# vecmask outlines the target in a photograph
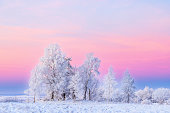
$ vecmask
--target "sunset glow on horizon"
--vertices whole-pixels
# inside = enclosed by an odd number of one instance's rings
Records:
[[[0,1],[0,90],[2,94],[13,93],[22,93],[27,86],[30,75],[30,72],[44,54],[44,50],[49,44],[56,43],[58,44],[67,56],[72,58],[71,62],[73,66],[78,66],[82,65],[88,53],[92,53],[101,60],[100,71],[102,76],[106,74],[111,65],[116,73],[116,77],[119,81],[127,68],[138,83],[137,86],[143,88],[146,84],[153,88],[162,87],[170,87],[170,18],[170,1],[156,1],[152,0],[148,1],[144,0],[143,1],[127,0],[117,1],[119,0],[102,0],[70,1],[61,0],[53,1],[55,0],[43,1],[23,1],[17,0],[11,1],[8,0],[4,1]]]

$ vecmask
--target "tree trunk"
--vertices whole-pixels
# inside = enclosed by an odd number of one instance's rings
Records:
[[[130,98],[128,93],[128,101],[127,99],[128,104],[130,100],[129,98]]]
[[[84,100],[86,100],[86,96],[87,90],[87,86],[85,86],[85,91],[84,96]]]
[[[34,96],[34,104],[35,102],[35,94]]]
[[[91,100],[91,96],[90,89],[89,90],[89,100]]]
[[[63,95],[63,100],[65,101],[66,94],[64,92]]]
[[[74,91],[72,94],[72,99],[75,100],[76,98]]]
[[[85,87],[84,100],[86,100],[87,88],[88,81],[86,81]]]
[[[85,91],[84,96],[84,100],[86,100],[87,88],[88,83],[91,72],[89,75],[88,73],[88,78],[85,84]]]
[[[51,95],[51,100],[54,100],[54,90]]]

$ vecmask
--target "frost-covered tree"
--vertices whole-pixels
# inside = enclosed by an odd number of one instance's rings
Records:
[[[109,101],[112,101],[115,95],[113,94],[116,94],[116,87],[117,83],[115,79],[115,73],[113,71],[112,67],[110,67],[107,74],[104,76],[102,89],[103,93],[103,98]]]
[[[96,57],[94,57],[92,53],[87,55],[87,59],[85,61],[83,65],[78,68],[78,73],[79,75],[77,76],[83,77],[80,80],[83,88],[82,89],[83,93],[84,91],[83,95],[83,99],[86,100],[88,96],[89,101],[90,100],[93,98],[94,98],[96,91],[97,86],[98,88],[98,84],[97,75],[99,75],[99,71],[98,71],[100,63],[100,60]]]
[[[135,92],[135,96],[136,96],[138,102],[145,103],[151,103],[152,99],[152,97],[153,89],[148,87],[145,87],[143,90],[139,90]]]
[[[122,101],[128,103],[133,101],[135,89],[134,82],[134,80],[130,75],[128,71],[128,69],[124,74],[124,76],[121,82],[122,97]]]
[[[74,99],[82,100],[84,95],[83,96],[84,92],[82,89],[84,89],[83,78],[80,74],[77,68],[75,68],[75,72],[73,76],[71,77],[68,88],[70,89],[70,95],[71,99],[73,99],[76,100]]]
[[[46,67],[46,71],[48,71],[43,76],[45,83],[45,84],[47,88],[46,93],[49,98],[49,99],[53,100],[56,99],[61,100],[65,100],[66,97],[68,93],[68,89],[67,89],[69,78],[72,74],[72,66],[70,65],[70,61],[71,59],[66,57],[66,55],[61,51],[60,47],[56,44],[52,44],[45,50],[45,54],[44,55],[41,59],[41,64]]]
[[[104,101],[105,99],[103,97],[103,91],[104,93],[103,88],[103,79],[99,78],[98,81],[98,87],[96,93],[96,98],[97,96],[96,100],[99,101]]]
[[[70,64],[71,59],[66,57],[66,55],[61,51],[60,47],[56,44],[51,44],[47,49],[46,47],[44,55],[41,59],[39,65],[33,70],[33,74],[31,76],[30,83],[30,87],[28,91],[27,92],[33,91],[35,93],[43,91],[43,93],[49,101],[50,100],[65,100],[66,98],[69,94],[68,84],[70,79],[74,72],[72,67]],[[37,84],[41,86],[41,89],[37,89],[39,88],[37,85]]]
[[[40,65],[39,64],[35,66],[35,67],[31,72],[31,76],[29,82],[29,89],[28,89],[24,92],[29,95],[34,96],[34,101],[35,103],[35,99],[36,95],[38,98],[43,92],[43,87],[42,86],[43,82],[42,75],[44,71],[44,68]]]
[[[114,92],[114,94],[113,101],[116,102],[122,102],[122,93],[121,89],[117,88],[116,89]]]
[[[88,96],[89,100],[96,100],[99,98],[97,97],[98,95],[97,96],[98,91],[97,93],[99,86],[99,81],[97,77],[95,75],[93,78],[92,76],[90,80],[87,88],[88,88]]]
[[[166,88],[159,88],[157,89],[153,92],[152,97],[153,98],[155,102],[157,102],[161,104],[165,103],[169,98],[170,100],[170,89]]]

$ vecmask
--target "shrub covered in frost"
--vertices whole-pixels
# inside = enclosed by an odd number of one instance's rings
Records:
[[[162,104],[166,102],[168,99],[169,101],[170,95],[170,89],[164,88],[159,88],[154,91],[152,96],[155,102]]]
[[[141,101],[141,104],[152,104],[151,100],[146,100],[148,99]]]
[[[169,105],[170,105],[170,98],[169,98],[166,103]]]
[[[15,96],[3,96],[1,97],[0,98],[0,102],[24,102],[26,99],[27,98]]]
[[[140,103],[143,101],[145,102],[146,100],[151,101],[152,99],[152,97],[153,89],[148,87],[145,87],[143,90],[139,90],[135,92],[136,100],[139,104]]]

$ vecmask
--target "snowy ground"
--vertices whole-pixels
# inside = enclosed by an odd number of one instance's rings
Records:
[[[11,96],[10,99],[7,100],[9,101],[1,101],[4,99],[0,98],[0,113],[170,113],[170,105],[160,105],[156,104],[152,105],[132,104],[118,104],[97,102],[74,102],[70,101],[64,102],[42,102],[32,103],[24,102],[23,100],[28,98],[20,97],[18,103],[16,100],[17,100],[15,96],[14,101],[10,102],[9,100],[13,100]],[[6,96],[6,99],[3,100],[6,100],[7,98]]]

